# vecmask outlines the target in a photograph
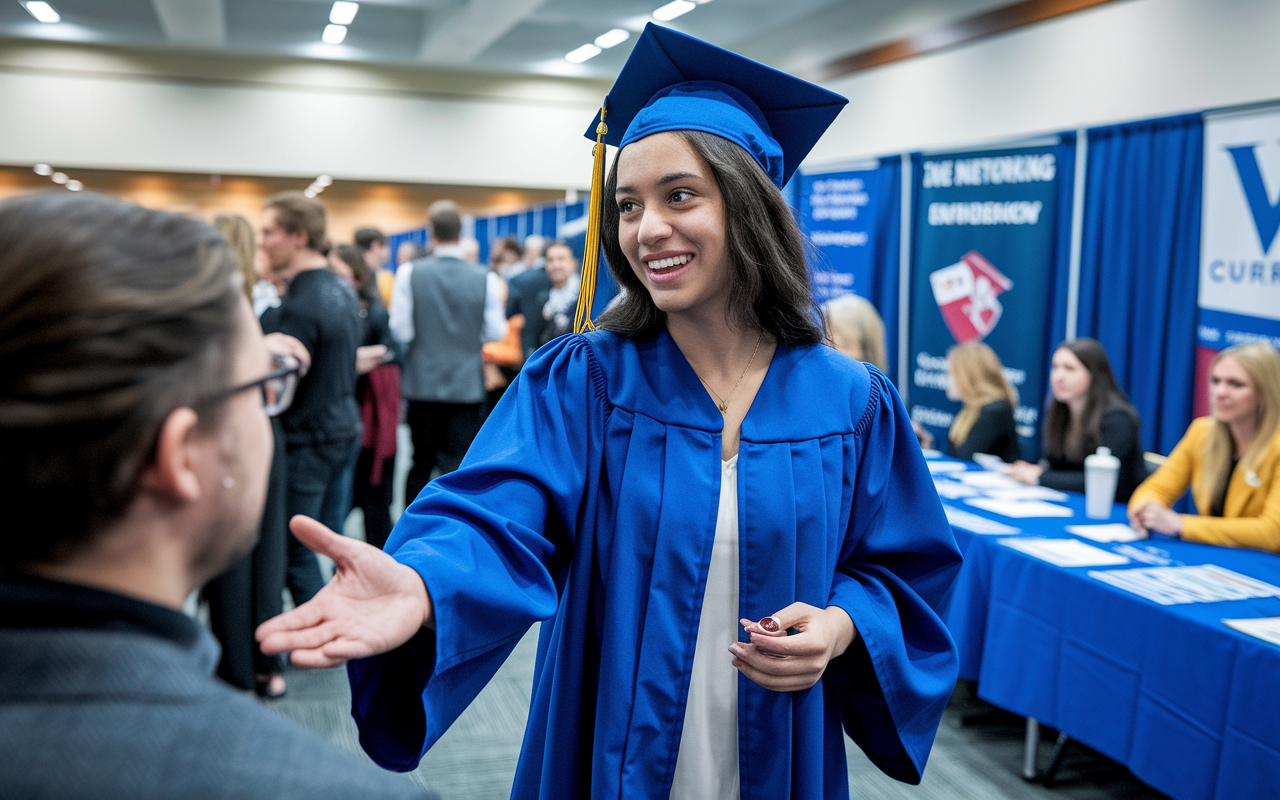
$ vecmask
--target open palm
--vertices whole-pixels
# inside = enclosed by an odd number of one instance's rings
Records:
[[[418,573],[368,544],[336,534],[320,523],[305,516],[294,516],[289,525],[294,534],[311,549],[332,558],[336,565],[335,577],[310,601],[262,624],[255,633],[264,654],[292,651],[291,662],[300,667],[332,667],[351,659],[385,653],[408,641],[422,626],[434,623],[430,598]]]

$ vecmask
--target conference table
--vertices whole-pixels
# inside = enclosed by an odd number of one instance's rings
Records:
[[[1069,533],[1066,527],[1125,522],[1125,506],[1114,503],[1110,519],[1086,519],[1084,495],[1063,492],[1051,502],[1058,516],[1022,516],[1038,507],[989,501],[978,466],[933,455],[929,462],[965,561],[943,615],[959,649],[961,678],[977,681],[978,696],[996,706],[1047,725],[1128,767],[1139,780],[1176,799],[1280,798],[1280,646],[1241,632],[1222,621],[1280,617],[1280,595],[1179,603],[1176,588],[1163,598],[1160,581],[1130,577],[1157,570],[1157,576],[1212,583],[1201,595],[1231,594],[1230,585],[1247,585],[1248,593],[1263,594],[1280,585],[1280,555],[1192,543],[1157,535],[1137,541],[1103,543]],[[1105,560],[1129,559],[1125,564],[1061,566],[1016,548],[1039,549],[1049,540],[1073,540],[1048,545],[1076,555],[1096,547]],[[1147,586],[1155,600],[1105,581]],[[1172,568],[1217,565],[1204,571]],[[964,476],[979,484],[975,495]]]

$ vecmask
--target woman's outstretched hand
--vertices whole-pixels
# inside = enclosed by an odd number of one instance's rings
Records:
[[[858,632],[848,614],[837,605],[822,609],[802,603],[794,603],[773,615],[778,622],[778,631],[768,632],[756,622],[744,619],[739,621],[750,634],[750,642],[737,642],[728,648],[734,657],[733,666],[759,685],[774,691],[795,691],[810,688],[820,680],[830,660],[842,654],[856,638]],[[798,633],[788,636],[785,632],[794,627]]]
[[[422,626],[434,626],[433,605],[419,573],[371,545],[339,535],[309,517],[293,516],[289,528],[306,546],[335,560],[336,576],[311,600],[260,625],[255,634],[263,652],[269,654],[291,651],[292,664],[303,667],[332,667],[346,661],[387,652],[408,641]]]

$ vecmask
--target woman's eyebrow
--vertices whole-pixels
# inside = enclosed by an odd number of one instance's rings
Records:
[[[695,173],[681,172],[666,175],[657,181],[657,186],[665,186],[671,183],[687,179],[699,179],[702,177]],[[636,188],[632,186],[620,186],[615,188],[615,194],[633,194],[637,192]]]

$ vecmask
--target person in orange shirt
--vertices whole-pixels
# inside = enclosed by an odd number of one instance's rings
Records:
[[[1135,528],[1204,543],[1280,552],[1280,353],[1267,344],[1256,343],[1228,348],[1215,357],[1210,374],[1211,416],[1195,419],[1166,462],[1135,491],[1128,506],[1129,523]],[[1190,487],[1198,514],[1177,514],[1170,507]]]

